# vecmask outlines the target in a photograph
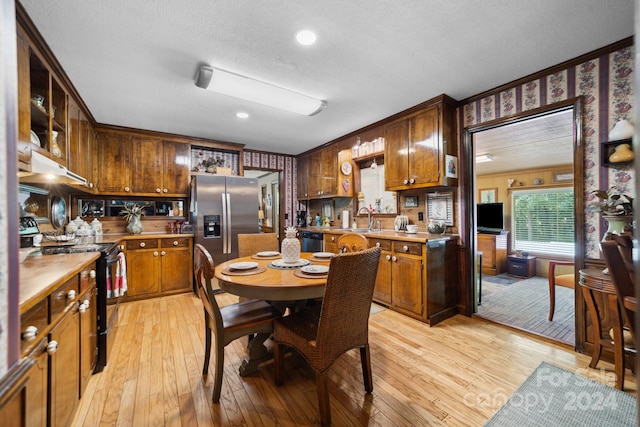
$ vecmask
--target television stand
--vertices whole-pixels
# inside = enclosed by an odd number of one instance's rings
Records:
[[[507,270],[507,243],[508,231],[502,231],[497,234],[489,234],[481,232],[478,232],[477,237],[477,250],[483,253],[482,260],[482,274],[494,275],[501,274]]]

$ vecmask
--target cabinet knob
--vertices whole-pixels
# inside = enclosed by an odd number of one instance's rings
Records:
[[[124,190],[125,192],[129,192],[130,190],[130,188],[129,187],[125,187]]]
[[[86,307],[84,303],[80,303],[82,304],[79,304],[78,309],[79,313],[85,313],[87,309],[87,305]]]
[[[404,181],[403,179],[403,184],[407,185],[409,182],[406,178]]]
[[[173,241],[173,246],[178,246],[179,242],[177,241]]]
[[[381,246],[380,242],[376,242],[376,247],[380,247]]]
[[[22,334],[22,339],[28,342],[30,342],[34,340],[38,334],[38,328],[35,326],[27,326]]]
[[[76,291],[74,290],[70,290],[67,294],[67,299],[72,300],[76,298]]]
[[[410,185],[411,184],[414,184],[415,182],[415,178],[414,180],[413,178],[409,180]]]
[[[91,182],[87,185],[89,185],[89,188],[93,188],[94,187],[94,183]]]
[[[403,245],[403,248],[402,248],[404,252],[408,252],[409,248],[407,245]]]
[[[393,262],[396,262],[397,261],[397,257],[395,256],[393,256],[392,259]]]
[[[391,259],[391,255],[386,255],[385,259],[388,261],[392,260]]]
[[[96,278],[96,271],[94,270],[90,270],[89,275],[90,278]]]
[[[166,254],[166,252],[165,251],[161,251],[160,255],[163,256],[167,255]]]
[[[161,191],[163,191],[163,193],[168,193],[168,189],[165,188]]]
[[[157,251],[156,250],[153,254],[155,258],[156,257],[159,255]]]
[[[142,248],[144,248],[146,245],[146,243],[144,242],[142,242],[138,245]]]
[[[583,277],[582,276],[579,280],[579,282],[581,285],[585,285],[586,283],[586,279]]]
[[[90,301],[89,299],[85,299],[83,303],[87,309],[88,308],[90,307]]]
[[[156,193],[160,193],[161,191],[161,189],[160,188],[156,188],[155,192],[156,190]]]
[[[46,350],[49,355],[53,355],[58,349],[58,342],[54,340],[51,340],[47,345]]]

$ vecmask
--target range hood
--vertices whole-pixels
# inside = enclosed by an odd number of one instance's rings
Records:
[[[87,180],[84,178],[70,171],[64,166],[45,156],[36,151],[32,151],[31,156],[30,163],[27,168],[29,170],[23,170],[18,173],[19,181],[26,183],[51,184],[68,184],[76,186],[82,186],[87,187]]]

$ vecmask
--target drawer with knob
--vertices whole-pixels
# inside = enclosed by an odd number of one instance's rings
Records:
[[[393,248],[394,252],[399,253],[403,253],[421,256],[422,254],[422,249],[423,245],[422,243],[414,242],[398,241],[394,241]]]
[[[42,336],[48,324],[48,300],[45,298],[20,316],[21,336],[21,352],[24,352],[26,348],[38,338]]]
[[[158,248],[159,242],[158,244],[158,239],[135,239],[131,240],[126,240],[126,250],[149,249],[153,249]]]
[[[60,317],[66,312],[69,307],[76,303],[79,287],[79,282],[78,275],[76,275],[60,286],[49,296],[49,308],[50,306],[49,319],[49,323],[56,323]]]
[[[161,239],[161,247],[164,248],[180,248],[189,247],[191,239],[186,237],[184,238],[165,238]]]

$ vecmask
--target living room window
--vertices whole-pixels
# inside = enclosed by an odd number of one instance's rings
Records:
[[[518,190],[512,190],[512,203],[511,222],[512,246],[514,250],[528,251],[532,253],[567,256],[573,258],[575,252],[574,243],[575,239],[574,218],[574,194],[573,187],[564,187],[560,188],[553,188]]]

